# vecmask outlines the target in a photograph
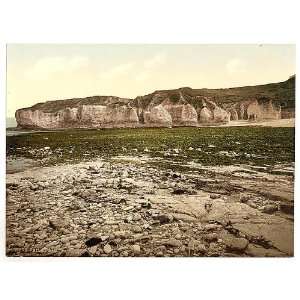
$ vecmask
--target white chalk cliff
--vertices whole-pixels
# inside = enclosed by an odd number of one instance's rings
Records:
[[[37,104],[31,107],[17,110],[15,116],[19,128],[41,128],[45,129],[78,128],[149,127],[194,126],[203,126],[213,124],[219,124],[241,119],[250,120],[279,119],[283,116],[293,117],[294,111],[294,78],[285,82],[260,86],[213,90],[184,88],[173,90],[156,91],[151,94],[130,99],[108,96],[99,96],[51,101]],[[280,98],[284,88],[291,99]],[[265,96],[270,94],[271,86],[275,88],[271,97]],[[248,95],[253,93],[253,97]]]

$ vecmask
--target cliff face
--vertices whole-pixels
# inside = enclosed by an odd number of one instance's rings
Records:
[[[233,120],[248,120],[279,119],[283,116],[293,117],[294,109],[294,99],[295,79],[291,78],[287,82],[254,87],[212,90],[205,89],[197,90],[189,88],[182,88],[174,90],[157,91],[151,94],[133,99],[128,99],[110,96],[100,96],[53,101],[37,104],[31,107],[17,110],[15,115],[19,128],[43,128],[47,129],[70,128],[94,128],[117,127],[139,127],[143,126],[156,127],[185,126],[197,126],[222,123],[226,123]],[[286,98],[279,98],[284,94]],[[287,91],[283,94],[283,89]]]

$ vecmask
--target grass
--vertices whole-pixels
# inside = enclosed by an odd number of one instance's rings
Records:
[[[192,89],[187,87],[173,90],[162,90],[164,96],[158,96],[157,92],[132,99],[121,99],[117,97],[113,97],[109,101],[107,96],[95,96],[83,98],[78,98],[52,101],[48,101],[43,103],[38,103],[31,107],[31,110],[40,110],[51,113],[55,113],[67,107],[77,107],[81,105],[106,105],[108,101],[111,105],[117,103],[125,105],[130,102],[132,106],[137,106],[144,109],[152,102],[154,101],[157,105],[167,98],[175,104],[180,100],[180,93],[183,94],[185,99],[196,108],[202,107],[202,101],[194,97],[197,96],[208,97],[220,104],[236,103],[241,101],[255,98],[260,99],[273,99],[274,104],[280,104],[283,109],[290,109],[294,110],[295,104],[295,76],[285,81],[262,85],[217,89],[208,89],[204,88],[198,89]]]
[[[165,159],[162,166],[169,162],[185,163],[189,161],[193,161],[205,165],[231,165],[237,164],[274,165],[280,163],[290,163],[294,161],[294,128],[242,127],[216,128],[187,128],[177,128],[163,129],[159,128],[84,130],[70,130],[51,132],[39,132],[7,137],[7,157],[24,157],[34,159],[47,159],[47,165],[68,162],[76,162],[84,160],[90,160],[98,157],[107,158],[118,155],[131,155],[135,156],[147,154],[152,157],[160,157]]]

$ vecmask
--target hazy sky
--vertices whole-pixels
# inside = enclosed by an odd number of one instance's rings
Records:
[[[25,45],[18,44],[7,46],[7,113],[9,117],[14,116],[15,110],[19,108],[30,106],[36,103],[51,100],[99,95],[111,95],[131,98],[161,89],[169,89],[187,86],[194,88],[217,88],[261,84],[283,81],[295,72],[295,45],[289,45],[137,45],[114,45],[30,44]]]

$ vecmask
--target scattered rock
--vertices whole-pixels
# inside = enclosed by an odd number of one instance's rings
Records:
[[[98,247],[96,246],[92,246],[94,247],[89,248],[89,253],[93,255],[95,255],[97,251]]]
[[[137,225],[133,225],[135,226],[131,226],[133,227],[131,228],[134,233],[139,233],[143,232],[143,229],[139,226]]]
[[[223,226],[216,224],[209,224],[205,225],[203,229],[206,231],[213,231],[218,230]]]
[[[254,201],[250,200],[248,200],[247,203],[251,208],[257,209],[258,207],[258,206]]]
[[[252,198],[248,195],[240,195],[240,202],[242,203],[246,203]]]
[[[139,245],[135,244],[133,245],[132,246],[132,250],[135,255],[139,255],[141,253],[141,249]]]
[[[170,239],[164,242],[164,245],[172,247],[181,247],[182,245],[183,244],[179,241],[173,238]]]
[[[238,172],[234,178],[226,175],[234,172],[222,173],[220,177],[218,171],[207,169],[202,172],[162,170],[143,162],[145,156],[136,155],[134,164],[123,159],[121,164],[117,160],[112,164],[108,162],[100,169],[97,164],[91,168],[84,168],[88,164],[65,166],[49,167],[49,175],[42,174],[43,170],[35,178],[20,180],[19,184],[8,184],[7,209],[7,254],[14,256],[61,256],[189,256],[229,256],[286,256],[290,254],[276,244],[278,234],[285,238],[277,242],[286,245],[285,237],[292,227],[293,217],[278,213],[274,216],[263,214],[259,211],[254,211],[249,205],[271,214],[279,209],[283,213],[293,214],[293,200],[273,199],[254,191],[258,181],[251,182],[251,191],[238,186]],[[236,184],[237,188],[228,191],[227,200],[223,195],[224,190]],[[198,187],[198,181],[200,189],[196,197],[186,196],[195,192],[193,188]],[[21,174],[15,173],[10,180],[14,182]],[[262,226],[269,235],[261,234]],[[224,232],[228,232],[229,237],[223,239]],[[268,179],[267,184],[271,186],[274,181]],[[170,191],[176,193],[183,196],[170,195]],[[266,238],[258,241],[260,234]],[[162,180],[165,189],[160,189]],[[45,218],[45,223],[39,222]],[[249,174],[240,172],[244,176]],[[145,149],[146,145],[138,151]],[[254,227],[256,232],[252,234]]]
[[[210,243],[210,242],[217,241],[218,239],[218,235],[215,233],[209,233],[211,234],[206,234],[204,237],[205,240]]]
[[[224,242],[228,250],[240,252],[244,251],[247,247],[249,243],[249,242],[247,239],[243,238],[239,238],[228,236],[223,238],[223,242]]]
[[[174,220],[178,221],[189,222],[196,222],[197,220],[196,218],[186,214],[182,214],[174,213],[172,214],[174,219]]]
[[[173,222],[174,218],[173,215],[169,214],[160,214],[156,216],[153,216],[154,221],[155,220],[157,220],[162,224],[164,224]]]
[[[175,237],[175,239],[180,240],[182,236],[180,235],[182,234],[176,234]]]
[[[138,221],[142,219],[140,214],[134,214],[132,220],[134,221]]]
[[[268,204],[262,207],[262,211],[265,213],[271,214],[277,211],[278,211],[278,206],[274,204]]]
[[[106,244],[103,248],[103,249],[106,254],[110,254],[112,251],[112,249],[110,245],[108,244]]]

